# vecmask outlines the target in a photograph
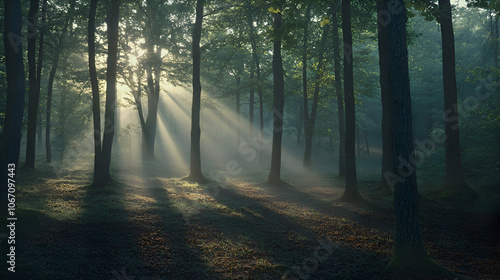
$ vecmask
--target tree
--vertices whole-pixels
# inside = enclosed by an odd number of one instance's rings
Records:
[[[381,179],[381,187],[385,188],[389,188],[388,183],[384,176],[385,173],[392,170],[392,142],[391,121],[390,117],[391,111],[391,103],[390,98],[391,94],[389,91],[390,87],[389,83],[388,64],[388,55],[387,29],[386,27],[389,23],[390,17],[388,4],[388,0],[385,0],[377,2],[378,36],[379,65],[380,73],[381,102],[382,106],[382,146],[383,151]]]
[[[394,188],[394,202],[396,221],[396,236],[395,253],[386,269],[390,272],[396,274],[402,274],[406,277],[416,277],[421,280],[423,275],[437,275],[448,278],[454,278],[454,274],[435,263],[428,255],[423,245],[418,212],[418,199],[416,173],[410,170],[398,168],[408,162],[414,151],[413,139],[411,103],[407,45],[406,38],[406,11],[403,0],[399,0],[392,9],[391,20],[387,27],[387,37],[388,69],[391,98],[391,112],[393,147],[393,170],[391,176],[397,178],[390,183]]]
[[[71,26],[73,22],[73,18],[72,14],[74,10],[75,4],[75,0],[70,2],[70,7],[67,13],[68,16],[65,21],[62,31],[57,40],[57,44],[54,55],[48,81],[47,92],[46,115],[46,133],[45,137],[46,153],[46,158],[47,162],[51,162],[52,157],[51,140],[51,116],[52,100],[53,86],[57,70],[58,70],[60,59],[64,49],[64,43],[69,26]],[[95,68],[95,61],[94,63],[94,70]],[[92,44],[94,43],[92,40]],[[95,22],[95,16],[94,19]],[[94,50],[95,53],[95,47]]]
[[[283,126],[284,93],[284,77],[281,52],[282,19],[281,7],[271,7],[270,10],[274,13],[273,32],[273,79],[274,83],[273,92],[273,137],[272,148],[271,169],[268,178],[268,182],[272,184],[277,184],[282,182],[280,177],[281,165],[281,150]]]
[[[90,8],[88,26],[88,48],[89,66],[89,70],[92,92],[93,127],[94,141],[94,172],[93,185],[101,185],[103,180],[101,167],[102,161],[101,129],[100,110],[100,105],[99,88],[95,60],[95,23],[98,0],[92,0],[90,3]]]
[[[346,170],[345,191],[340,200],[347,202],[359,202],[363,200],[357,189],[357,181],[355,157],[355,111],[354,88],[353,65],[353,48],[351,24],[351,0],[342,0],[342,24],[344,48],[344,92],[345,100],[346,122],[345,156],[345,168]]]
[[[464,192],[464,195],[475,197],[475,192],[467,186],[464,175],[462,164],[460,146],[459,124],[457,104],[457,91],[455,65],[455,45],[450,0],[439,0],[439,15],[438,20],[441,26],[442,46],[444,99],[445,125],[445,135],[447,136],[445,142],[445,189],[456,192]]]
[[[197,0],[196,5],[196,16],[192,36],[193,78],[192,76],[193,92],[192,109],[191,132],[190,163],[190,173],[187,179],[194,182],[203,183],[207,181],[205,177],[203,176],[201,168],[201,162],[200,139],[201,135],[200,122],[201,85],[200,78],[200,72],[201,54],[200,43],[202,31],[203,10],[206,0]]]
[[[304,123],[305,141],[305,149],[304,153],[303,162],[304,167],[309,168],[311,163],[312,137],[313,127],[311,127],[311,121],[309,116],[308,95],[308,80],[307,73],[308,51],[309,21],[310,23],[311,15],[312,3],[309,3],[306,10],[304,26],[303,42],[302,49],[302,74],[303,106],[304,113],[303,118]]]
[[[20,148],[22,124],[25,102],[25,82],[23,56],[21,34],[22,21],[21,4],[19,0],[4,0],[4,42],[5,60],[7,80],[7,97],[6,110],[2,133],[0,140],[0,163],[3,168],[0,174],[1,184],[0,196],[1,200],[0,204],[1,208],[0,212],[3,216],[7,209],[7,201],[8,179],[16,180],[16,171],[11,172],[7,169],[13,166],[16,170],[18,166]],[[9,173],[14,175],[9,177]]]
[[[344,100],[342,92],[341,65],[340,61],[341,57],[339,32],[337,12],[339,9],[339,0],[335,0],[331,5],[333,40],[334,64],[335,85],[335,89],[337,100],[338,111],[339,133],[339,176],[345,176],[345,128],[344,105]]]
[[[144,34],[148,34],[145,38],[147,49],[147,59],[144,65],[146,69],[148,108],[148,114],[146,120],[141,122],[142,134],[142,143],[143,157],[147,160],[153,160],[155,157],[154,152],[157,124],[157,114],[159,98],[160,88],[161,56],[162,47],[158,44],[159,40],[159,30],[160,22],[157,11],[158,8],[152,5],[151,1],[146,1],[146,11],[147,23],[145,27]],[[143,116],[141,119],[144,120]],[[139,78],[139,83],[141,82]]]
[[[249,12],[248,20],[248,24],[250,28],[250,32],[249,30],[251,44],[252,56],[254,63],[255,70],[257,77],[257,84],[259,100],[259,111],[260,131],[261,136],[263,132],[263,92],[261,74],[259,50],[257,46],[257,35],[253,24],[254,20],[253,13]],[[250,98],[250,117],[251,129],[250,133],[253,137],[253,109],[254,107],[253,94],[251,91]],[[247,4],[250,4],[250,1],[247,1]]]
[[[37,77],[36,50],[36,44],[37,30],[36,23],[38,15],[39,4],[39,0],[30,0],[29,16],[28,21],[29,22],[28,29],[28,66],[29,92],[28,115],[27,142],[25,167],[34,168],[35,164],[36,132],[37,119],[39,102],[39,96],[38,79],[41,77]],[[37,62],[41,64],[42,60]]]
[[[119,19],[119,0],[111,0],[110,8],[109,8],[107,16],[107,29],[108,49],[106,78],[106,91],[105,112],[104,117],[105,117],[102,147],[102,175],[104,180],[111,180],[110,170],[112,146],[115,129],[116,107],[116,85],[117,71],[118,49],[118,35],[119,31],[118,27]]]

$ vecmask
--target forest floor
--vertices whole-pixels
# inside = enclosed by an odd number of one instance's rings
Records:
[[[137,279],[325,279],[387,279],[382,272],[393,253],[394,239],[394,219],[391,193],[379,189],[378,180],[360,177],[359,190],[368,203],[355,205],[338,202],[343,192],[343,180],[314,173],[295,171],[285,175],[288,182],[277,187],[264,183],[265,170],[228,181],[223,185],[212,183],[202,186],[168,176],[157,176],[164,171],[153,163],[138,172],[115,172],[114,181],[101,188],[89,187],[92,173],[88,168],[76,168],[58,171],[47,165],[30,172],[20,171],[18,175],[17,202],[16,273],[0,271],[0,279]],[[500,196],[498,187],[480,191],[480,198],[474,202],[463,202],[458,206],[452,202],[425,200],[421,203],[421,221],[425,246],[432,258],[454,272],[475,279],[497,279],[500,274],[500,254],[498,203]]]

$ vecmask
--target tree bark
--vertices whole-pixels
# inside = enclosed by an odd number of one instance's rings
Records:
[[[0,166],[2,166],[0,173],[0,194],[1,202],[0,217],[7,217],[8,179],[11,179],[15,181],[17,172],[9,172],[10,164],[17,170],[18,166],[21,141],[21,133],[25,102],[25,83],[23,57],[21,32],[22,22],[21,4],[19,0],[4,0],[4,45],[7,83],[7,92],[6,109],[2,134],[0,134]],[[8,173],[14,173],[11,178]]]
[[[302,78],[303,100],[303,111],[304,109],[303,118],[304,123],[305,143],[305,147],[303,159],[303,163],[304,167],[309,168],[311,163],[312,140],[312,134],[313,130],[311,120],[309,116],[308,95],[308,89],[307,66],[307,56],[309,28],[309,24],[311,15],[312,3],[308,3],[305,18],[303,41],[302,52]]]
[[[207,181],[202,173],[201,164],[200,138],[201,134],[200,123],[200,112],[201,92],[200,71],[201,55],[200,44],[202,29],[203,12],[205,0],[197,0],[196,11],[196,15],[193,33],[192,53],[193,59],[193,76],[192,80],[193,86],[192,117],[191,129],[190,172],[188,179],[199,183],[203,183]]]
[[[384,176],[385,172],[392,171],[392,144],[392,134],[391,111],[391,96],[389,80],[388,57],[387,25],[391,19],[388,13],[388,0],[384,0],[377,3],[377,10],[378,43],[379,61],[380,77],[381,97],[382,111],[382,145],[383,151],[381,177],[380,184],[382,188],[389,189],[389,185]]]
[[[393,170],[391,176],[396,179],[390,182],[394,189],[394,204],[396,220],[396,234],[395,253],[387,268],[390,272],[398,274],[407,274],[420,276],[412,279],[426,279],[423,274],[438,274],[446,278],[454,275],[445,270],[430,259],[423,245],[418,212],[418,198],[416,174],[409,163],[410,159],[414,150],[412,122],[412,115],[406,34],[406,11],[403,0],[399,0],[393,7],[395,11],[401,11],[391,14],[391,22],[387,27],[388,49],[388,68],[391,99],[391,112],[393,147]]]
[[[444,99],[445,123],[445,133],[446,137],[445,144],[445,188],[454,191],[464,191],[469,194],[474,196],[475,192],[468,187],[466,183],[462,167],[459,134],[459,122],[457,104],[457,93],[455,63],[455,55],[454,38],[450,0],[438,0],[440,13],[439,20],[441,28],[442,46]]]
[[[242,71],[238,71],[237,75],[236,76],[236,102],[235,107],[237,118],[237,143],[236,141],[237,148],[241,141],[241,137],[240,124],[241,123],[240,110],[241,98],[240,93],[241,75]]]
[[[349,202],[359,202],[363,200],[357,189],[357,179],[355,157],[355,109],[353,77],[353,65],[351,19],[351,15],[350,0],[342,0],[342,24],[344,47],[344,91],[346,115],[345,165],[346,171],[345,191],[341,199],[342,201]]]
[[[273,79],[274,83],[273,92],[273,121],[274,125],[273,130],[272,156],[271,161],[271,169],[268,178],[268,182],[272,184],[277,184],[282,182],[280,177],[281,165],[281,147],[282,141],[283,119],[284,97],[284,73],[282,64],[281,47],[282,17],[281,11],[274,14],[274,21],[273,26],[274,30],[273,59]],[[278,10],[282,10],[280,6]]]
[[[329,25],[326,25],[323,29],[319,50],[318,61],[318,66],[314,86],[313,101],[311,110],[311,114],[309,119],[309,131],[306,132],[310,135],[306,136],[306,140],[309,136],[310,140],[309,147],[307,145],[307,140],[306,143],[306,151],[304,155],[304,167],[310,167],[311,163],[312,142],[314,135],[315,124],[319,99],[319,95],[321,86],[321,80],[323,76],[324,68],[324,54],[326,47],[326,43],[328,39]]]
[[[105,121],[102,145],[102,175],[104,180],[111,180],[110,170],[112,149],[113,139],[115,131],[116,106],[116,83],[117,71],[118,49],[119,0],[111,0],[111,2],[107,17],[107,28],[108,50],[106,80],[106,87],[105,116]]]
[[[30,168],[34,168],[35,164],[35,149],[37,116],[39,103],[39,90],[37,90],[38,81],[37,80],[36,47],[36,42],[37,32],[36,21],[38,13],[39,4],[39,0],[30,0],[29,16],[28,21],[28,67],[29,91],[28,114],[27,137],[27,143],[26,154],[25,167]]]
[[[339,8],[339,1],[335,0],[335,2],[331,5],[332,17],[333,43],[334,61],[335,89],[337,100],[338,111],[339,131],[339,176],[345,176],[345,128],[344,105],[344,100],[342,90],[341,70],[341,66],[340,59],[341,61],[340,43],[340,39],[338,29],[339,29],[338,22],[337,12]]]
[[[89,70],[92,92],[93,127],[94,129],[94,148],[95,152],[94,157],[94,171],[93,184],[98,185],[102,184],[103,179],[101,167],[102,163],[101,129],[100,106],[99,88],[95,60],[95,20],[98,0],[91,0],[90,5],[88,28],[88,43],[89,65]]]
[[[46,160],[50,163],[52,159],[51,138],[51,116],[52,100],[53,86],[56,74],[59,64],[60,57],[62,53],[64,45],[64,41],[69,26],[73,22],[72,18],[72,14],[74,10],[75,2],[74,0],[70,2],[70,7],[67,14],[68,16],[67,20],[66,20],[62,31],[58,39],[56,50],[49,75],[47,91],[46,116],[46,129],[45,140],[46,156]]]
[[[366,131],[364,131],[365,144],[366,148],[366,152],[368,156],[370,155],[370,151],[368,137],[368,132]]]
[[[40,34],[39,47],[38,55],[37,72],[37,81],[36,94],[39,100],[41,90],[41,77],[43,61],[44,45],[44,39],[46,19],[47,4],[47,0],[43,0],[42,7],[42,26]],[[37,109],[37,121],[38,129],[36,129],[38,140],[38,148],[41,148],[42,142],[42,117],[41,110]]]
[[[250,137],[254,137],[254,107],[255,99],[254,80],[254,69],[253,65],[251,65],[250,76],[250,83],[251,81],[249,96],[249,122],[250,124],[249,129],[249,133]]]
[[[256,33],[254,29],[253,22],[253,18],[250,14],[249,20],[250,32],[251,45],[252,51],[252,55],[255,65],[256,72],[258,85],[259,107],[259,119],[260,135],[263,135],[263,99],[263,93],[261,77],[260,60],[260,58],[258,52],[256,37]]]

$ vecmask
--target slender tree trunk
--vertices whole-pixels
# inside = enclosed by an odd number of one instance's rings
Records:
[[[359,127],[356,127],[356,138],[355,136],[356,140],[357,150],[357,155],[360,155],[361,153],[360,142]]]
[[[445,132],[446,136],[445,145],[445,188],[456,191],[461,189],[470,195],[474,196],[475,192],[468,187],[466,183],[462,167],[459,134],[459,124],[457,104],[457,94],[455,64],[455,56],[454,37],[452,21],[451,8],[450,0],[439,0],[440,20],[442,40],[443,75],[445,115]]]
[[[249,18],[250,34],[252,53],[253,60],[254,60],[257,78],[258,85],[259,107],[259,119],[260,135],[263,135],[264,120],[263,119],[263,93],[261,77],[260,60],[260,58],[258,54],[257,42],[256,37],[256,33],[254,29],[253,22],[253,18],[251,15]]]
[[[312,140],[313,140],[318,103],[319,103],[319,96],[321,85],[321,80],[323,76],[324,68],[324,54],[326,47],[326,43],[328,39],[329,25],[326,25],[323,29],[319,50],[318,63],[318,67],[315,79],[314,87],[313,100],[311,111],[311,115],[309,121],[309,137],[311,140],[309,150],[306,144],[306,152],[308,149],[308,154],[305,152],[304,161],[306,167],[310,167],[311,163]],[[309,156],[306,161],[306,155]],[[317,152],[319,148],[319,144],[318,143],[318,147]],[[319,143],[322,141],[317,141]]]
[[[344,47],[344,92],[345,98],[346,120],[345,166],[346,172],[345,191],[341,199],[342,201],[349,202],[359,202],[363,200],[358,191],[357,186],[357,179],[355,157],[355,109],[353,77],[353,65],[351,19],[351,15],[350,0],[342,0],[342,24]]]
[[[281,49],[282,16],[281,12],[274,13],[274,22],[273,26],[274,30],[274,41],[273,64],[273,78],[274,82],[273,93],[273,121],[274,125],[273,130],[273,136],[272,153],[270,173],[268,177],[268,182],[272,184],[281,183],[280,173],[281,169],[281,148],[282,140],[283,120],[284,98],[284,73],[282,64]]]
[[[368,143],[368,131],[365,130],[365,138],[366,154],[369,155],[370,155],[370,145]]]
[[[20,147],[21,143],[21,133],[25,102],[25,82],[21,33],[22,21],[21,4],[19,0],[4,0],[4,46],[7,84],[7,95],[5,116],[2,133],[0,135],[0,166],[2,166],[0,173],[0,177],[1,181],[0,186],[0,217],[7,217],[8,185],[10,179],[15,181],[18,167]],[[9,169],[14,171],[10,173]]]
[[[241,141],[241,137],[240,124],[241,121],[240,112],[241,99],[240,94],[241,74],[241,71],[239,71],[236,76],[236,87],[237,85],[236,92],[236,102],[235,106],[237,118],[237,144],[236,142],[237,148]]]
[[[115,131],[116,107],[117,107],[116,100],[116,83],[117,71],[118,49],[118,34],[119,12],[119,0],[111,0],[110,8],[109,8],[107,18],[108,57],[107,58],[106,85],[105,122],[102,145],[102,160],[103,158],[102,170],[103,180],[111,180],[110,170],[112,149],[113,139]]]
[[[312,127],[311,120],[309,117],[308,90],[307,85],[307,49],[309,37],[309,21],[311,21],[311,15],[312,3],[307,4],[306,16],[304,26],[304,36],[302,39],[302,96],[304,100],[304,107],[303,105],[304,113],[303,117],[304,125],[304,136],[306,143],[304,151],[304,157],[302,161],[303,167],[309,168],[311,165],[312,135]]]
[[[46,156],[46,160],[50,163],[52,158],[51,139],[51,116],[52,100],[53,86],[56,72],[58,68],[60,57],[62,53],[64,45],[64,42],[68,28],[71,23],[72,26],[73,19],[70,15],[74,12],[75,0],[70,2],[70,7],[68,13],[68,17],[65,23],[61,34],[58,39],[58,44],[52,65],[49,75],[47,91],[46,118],[46,131],[45,140]]]
[[[255,99],[254,80],[254,67],[250,66],[251,68],[250,77],[251,87],[250,85],[249,102],[249,122],[250,124],[249,129],[249,133],[250,137],[254,137],[254,105]]]
[[[339,8],[339,1],[335,0],[335,2],[331,5],[332,17],[333,42],[334,62],[335,86],[336,95],[337,99],[338,113],[339,129],[339,176],[345,176],[345,129],[344,106],[344,100],[342,90],[341,70],[341,66],[340,59],[341,61],[340,43],[340,39],[338,29],[339,29],[338,22],[337,12]]]
[[[43,129],[42,116],[42,110],[38,110],[37,127],[37,149],[41,149],[42,148],[43,140],[42,127]]]
[[[388,49],[388,68],[391,99],[391,112],[393,147],[393,169],[392,174],[386,174],[396,179],[389,182],[394,189],[394,202],[396,221],[396,234],[395,253],[387,268],[389,272],[396,274],[402,279],[429,279],[428,274],[437,274],[443,279],[455,278],[452,273],[445,270],[430,259],[423,245],[418,212],[418,199],[416,173],[407,164],[414,151],[412,128],[412,115],[407,45],[406,38],[406,11],[403,0],[398,0],[394,5],[393,9],[401,12],[391,14],[391,21],[387,27]],[[407,166],[402,168],[399,166]]]
[[[384,176],[385,172],[392,171],[393,144],[392,139],[391,105],[391,99],[392,93],[390,92],[388,60],[388,51],[387,28],[388,24],[390,23],[391,17],[388,6],[388,0],[384,0],[377,3],[377,10],[378,44],[380,77],[382,113],[382,146],[383,150],[382,161],[381,179],[380,184],[382,188],[389,189],[388,183]]]
[[[35,128],[35,131],[38,136],[38,144],[39,142],[38,148],[41,148],[42,142],[42,116],[41,111],[38,107],[41,90],[41,78],[43,61],[44,43],[44,39],[46,19],[47,4],[47,0],[43,0],[42,5],[42,26],[40,34],[39,47],[38,54],[37,73],[36,84],[37,82],[36,89],[36,95],[38,96],[37,115],[37,121],[38,129]],[[34,148],[33,151],[37,151]]]
[[[196,11],[196,17],[193,32],[192,54],[193,58],[193,91],[192,112],[191,135],[190,175],[188,177],[189,180],[201,183],[206,182],[206,178],[202,175],[201,164],[200,137],[201,136],[200,121],[201,84],[200,79],[200,69],[201,55],[200,44],[202,29],[203,12],[205,0],[197,0]]]
[[[37,30],[36,23],[39,5],[39,0],[30,0],[30,5],[28,23],[29,21],[28,30],[28,59],[29,91],[28,114],[27,143],[25,167],[34,168],[35,164],[35,143],[36,133],[37,115],[39,103],[39,97],[37,89],[37,77],[36,54],[36,44]]]
[[[101,133],[100,103],[99,88],[95,60],[95,23],[97,4],[98,0],[91,0],[90,5],[88,28],[88,42],[89,64],[89,70],[92,92],[93,127],[94,129],[94,148],[95,152],[94,159],[94,173],[93,184],[98,186],[102,184],[103,180],[102,169],[102,156]]]

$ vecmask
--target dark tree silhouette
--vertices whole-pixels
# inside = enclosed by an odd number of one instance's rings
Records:
[[[454,275],[434,262],[428,255],[423,245],[418,210],[418,198],[416,174],[406,169],[402,171],[398,166],[405,164],[401,160],[408,162],[414,151],[412,124],[412,115],[406,32],[406,11],[403,0],[399,0],[394,5],[390,23],[387,27],[388,57],[388,69],[391,98],[391,112],[393,147],[393,174],[397,174],[397,180],[392,181],[394,189],[394,204],[396,220],[396,236],[395,253],[387,268],[393,274],[413,275],[411,277],[436,274],[445,277],[453,277]],[[417,279],[425,279],[423,276]]]
[[[377,3],[378,35],[379,66],[380,72],[381,101],[382,107],[382,142],[383,150],[381,180],[381,187],[389,189],[389,184],[383,175],[388,171],[392,171],[392,140],[391,121],[390,117],[391,113],[390,92],[388,70],[388,57],[387,26],[391,20],[388,7],[388,0],[384,0]]]
[[[335,89],[337,100],[338,111],[339,131],[339,176],[345,176],[345,128],[344,105],[344,100],[342,90],[341,68],[341,64],[340,62],[341,58],[340,43],[338,20],[337,12],[339,9],[339,0],[335,0],[331,5],[332,26],[333,34],[332,33],[333,41],[334,63]]]
[[[5,61],[7,81],[7,98],[6,109],[2,133],[0,139],[0,165],[2,169],[0,173],[0,194],[1,203],[0,216],[5,216],[7,209],[7,202],[8,178],[15,180],[15,176],[16,172],[11,172],[15,175],[9,177],[8,164],[13,164],[17,169],[19,158],[22,125],[25,102],[25,81],[21,33],[22,21],[21,4],[19,0],[4,0],[4,41]]]
[[[47,92],[46,115],[46,136],[45,134],[46,158],[47,162],[51,162],[52,157],[51,144],[51,118],[52,98],[53,86],[55,78],[56,73],[58,69],[60,58],[63,52],[64,48],[63,49],[66,36],[69,26],[71,26],[74,18],[73,13],[75,5],[75,0],[70,2],[70,7],[67,14],[67,17],[60,35],[57,40],[57,46],[56,46],[48,81]],[[94,70],[95,68],[95,61],[94,63]],[[90,65],[90,59],[89,62]]]
[[[249,11],[248,24],[250,28],[250,39],[251,43],[252,57],[255,65],[255,73],[257,76],[257,85],[259,100],[259,113],[260,131],[261,136],[263,132],[263,93],[261,75],[260,60],[259,51],[257,47],[257,35],[255,29],[253,25],[253,15],[251,11]],[[251,129],[250,134],[253,135],[253,110],[254,106],[253,95],[252,93],[250,96],[250,117]]]
[[[91,0],[88,25],[88,43],[89,65],[89,70],[92,92],[93,127],[94,129],[94,172],[93,185],[101,185],[103,180],[102,175],[102,170],[101,166],[102,162],[101,128],[100,111],[100,104],[99,89],[95,61],[95,20],[98,0]]]
[[[29,16],[28,21],[28,70],[29,90],[28,113],[27,143],[25,166],[29,168],[35,168],[36,130],[39,100],[39,91],[37,88],[38,83],[36,57],[36,47],[37,29],[36,24],[38,14],[39,4],[39,0],[30,0]]]
[[[110,171],[112,147],[115,130],[116,106],[116,85],[117,71],[118,49],[118,41],[119,5],[119,0],[112,0],[108,11],[107,20],[107,29],[108,49],[106,78],[106,92],[105,111],[104,115],[105,119],[102,146],[102,175],[104,180],[110,180],[111,178]]]
[[[192,79],[193,87],[192,113],[191,130],[190,165],[190,174],[186,179],[200,183],[206,182],[208,180],[202,175],[201,164],[200,137],[201,137],[200,120],[201,85],[200,78],[200,69],[201,55],[200,44],[202,29],[203,11],[206,0],[197,0],[196,7],[196,16],[193,31],[192,53],[193,61],[193,75]]]
[[[311,163],[312,140],[313,134],[312,136],[313,129],[309,115],[308,96],[308,86],[307,67],[307,63],[309,28],[309,24],[311,16],[312,3],[309,3],[307,6],[305,17],[303,41],[302,50],[302,75],[303,107],[303,115],[305,138],[305,147],[303,159],[303,166],[309,168]]]
[[[346,178],[345,185],[345,191],[341,199],[342,201],[349,202],[359,202],[363,200],[357,189],[357,179],[355,157],[355,110],[353,66],[352,41],[351,18],[351,13],[350,0],[342,0],[342,24],[344,47],[344,92],[345,98],[346,120],[345,159]]]
[[[157,43],[159,40],[159,18],[154,5],[148,1],[146,1],[146,10],[148,19],[148,23],[144,31],[147,35],[146,40],[148,59],[145,64],[147,84],[148,108],[148,114],[145,121],[141,122],[142,134],[142,150],[144,159],[149,160],[154,160],[155,156],[154,151],[157,126],[157,114],[159,98],[160,88],[161,58],[161,48]]]
[[[444,100],[445,120],[445,133],[446,137],[445,144],[445,189],[453,191],[463,192],[466,196],[473,197],[478,196],[475,192],[467,186],[464,175],[462,165],[459,136],[459,122],[457,104],[457,87],[456,83],[454,33],[453,29],[451,7],[450,0],[439,0],[439,13],[438,20],[441,26],[443,71]]]
[[[284,83],[281,50],[282,17],[281,10],[281,6],[278,11],[274,13],[274,21],[273,26],[274,30],[273,47],[273,78],[274,82],[273,93],[273,137],[272,148],[271,169],[268,178],[268,182],[274,184],[282,183],[280,176],[281,166],[281,148],[282,140],[283,120],[284,98]]]

